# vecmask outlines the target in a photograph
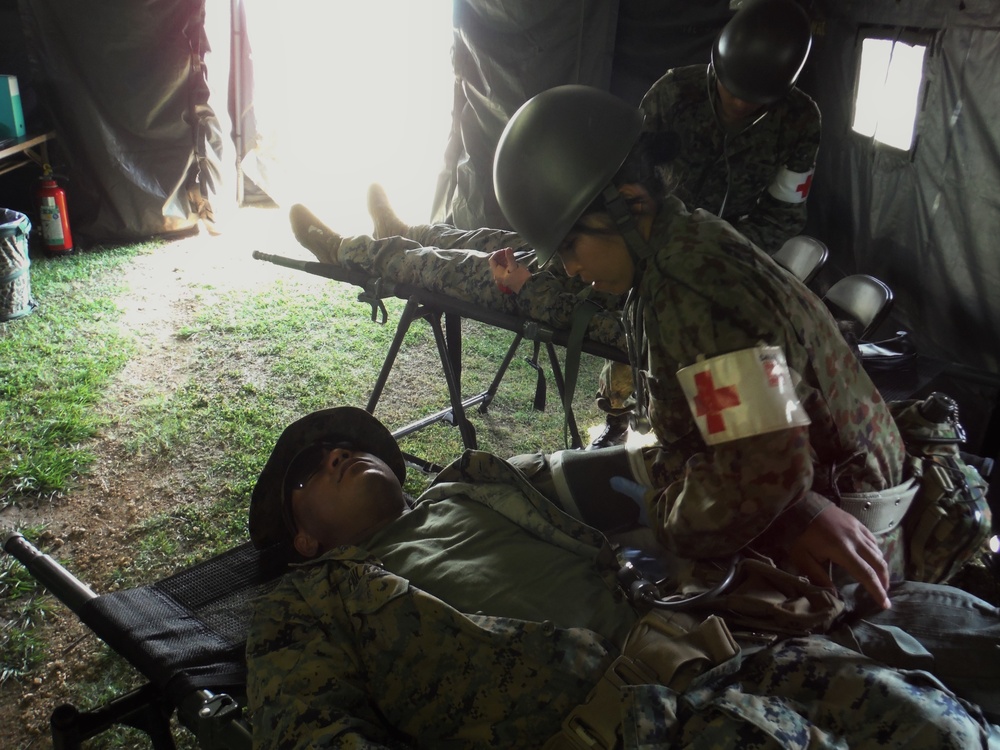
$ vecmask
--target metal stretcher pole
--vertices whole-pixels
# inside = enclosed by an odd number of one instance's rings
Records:
[[[373,306],[374,321],[376,297],[395,296],[407,300],[407,305],[369,401],[367,409],[372,414],[381,395],[409,324],[419,315],[433,323],[431,311],[438,316],[445,314],[448,328],[446,337],[441,333],[439,320],[435,335],[453,408],[434,414],[392,433],[397,438],[443,419],[452,419],[460,428],[466,448],[476,448],[474,428],[467,420],[464,410],[475,404],[481,404],[480,411],[484,413],[495,395],[501,381],[523,338],[539,343],[546,344],[556,383],[566,414],[573,447],[583,447],[571,405],[566,403],[564,378],[553,345],[568,346],[570,332],[557,330],[538,322],[487,309],[469,302],[419,288],[412,284],[385,282],[380,278],[337,265],[308,261],[254,251],[253,258],[362,287],[366,292],[358,298]],[[461,362],[460,318],[468,318],[496,327],[514,331],[517,335],[492,383],[486,391],[469,399],[462,400],[460,386]],[[614,347],[585,339],[579,350],[607,359],[628,363],[628,355]],[[540,399],[536,391],[536,404]]]
[[[129,726],[146,733],[155,750],[172,750],[176,748],[170,729],[170,718],[174,711],[160,690],[150,682],[124,695],[114,699],[97,709],[84,712],[69,704],[61,704],[54,709],[50,717],[53,750],[77,750],[86,741],[117,725]],[[215,694],[207,690],[196,690],[190,694],[178,708],[178,718],[202,740],[202,748],[250,749],[251,735],[240,719],[240,711],[234,700],[224,693]],[[3,538],[2,549],[20,562],[36,581],[80,618],[83,623],[97,632],[99,625],[88,613],[84,605],[100,597],[58,562],[39,550],[19,533],[11,532]]]
[[[539,322],[496,311],[459,299],[424,289],[412,284],[382,281],[381,292],[383,296],[394,296],[403,299],[414,298],[423,304],[449,314],[453,314],[517,333],[523,333],[525,338],[566,346],[569,332],[553,329]],[[366,288],[372,284],[374,276],[331,264],[307,261],[254,251],[252,255],[256,259]],[[581,351],[603,358],[628,363],[627,353],[613,346],[585,339]]]
[[[115,724],[125,724],[145,732],[157,750],[171,750],[175,747],[169,732],[169,710],[164,714],[159,706],[151,686],[147,685],[111,702],[97,711],[82,713],[69,703],[58,706],[51,713],[50,722],[54,750],[74,750],[81,747],[81,743],[99,734]],[[48,555],[42,553],[18,532],[6,535],[2,549],[20,562],[39,583],[85,622],[83,605],[99,596]]]
[[[483,399],[479,409],[480,413],[485,414],[489,405],[496,393],[502,380],[518,349],[523,338],[523,333],[517,333],[508,350],[494,378],[486,392],[487,396]]]
[[[78,616],[83,604],[98,597],[93,591],[48,555],[43,554],[20,534],[13,532],[6,536],[3,543],[3,549],[21,563],[38,582]]]

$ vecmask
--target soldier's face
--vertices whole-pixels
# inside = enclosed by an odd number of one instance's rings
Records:
[[[634,265],[623,237],[613,226],[609,217],[594,215],[581,220],[579,229],[572,231],[563,242],[558,253],[567,274],[572,277],[579,276],[582,281],[591,285],[595,291],[617,294],[627,292],[631,286],[634,273]]]
[[[375,455],[345,446],[336,446],[325,452],[316,472],[300,487],[291,491],[292,512],[297,529],[295,544],[297,550],[307,558],[341,545],[360,543],[406,511],[406,505],[398,479],[388,465]]]
[[[763,109],[763,105],[743,100],[734,96],[723,86],[721,82],[717,81],[717,88],[719,96],[720,114],[723,120],[728,123],[737,123],[751,118]]]

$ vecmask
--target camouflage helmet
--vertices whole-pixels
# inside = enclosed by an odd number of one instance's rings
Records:
[[[499,205],[511,227],[536,249],[538,264],[543,265],[551,259],[566,235],[587,208],[610,182],[629,154],[641,131],[643,116],[641,111],[606,91],[583,85],[564,85],[547,90],[528,100],[514,113],[500,137],[494,160],[494,187]]]
[[[716,39],[712,51],[712,64],[720,82],[734,96],[742,100],[763,105],[771,104],[781,99],[791,91],[804,65],[810,49],[812,38],[809,19],[804,10],[793,0],[752,0],[733,16]]]
[[[291,542],[292,533],[286,520],[286,506],[285,489],[286,475],[295,458],[306,448],[322,442],[344,442],[356,449],[371,453],[386,463],[402,485],[405,480],[406,468],[403,456],[391,432],[368,412],[358,407],[344,406],[317,411],[299,419],[286,427],[278,439],[252,491],[249,513],[249,533],[254,545],[259,549],[281,542]]]

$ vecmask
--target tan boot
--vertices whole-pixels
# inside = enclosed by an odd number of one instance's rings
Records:
[[[407,236],[409,228],[395,213],[389,202],[387,195],[383,187],[377,183],[372,183],[368,189],[367,198],[367,205],[369,213],[373,221],[373,238],[380,239],[395,236]]]
[[[342,237],[319,221],[306,207],[300,204],[295,204],[290,209],[289,218],[294,235],[301,245],[310,251],[321,262],[336,264],[339,248],[342,241]]]

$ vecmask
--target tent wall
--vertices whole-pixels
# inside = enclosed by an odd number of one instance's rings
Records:
[[[810,230],[830,244],[832,264],[842,272],[865,271],[885,280],[897,295],[890,324],[913,332],[922,352],[1000,373],[1000,254],[995,243],[1000,227],[1000,114],[1000,6],[990,0],[901,3],[884,0],[845,3],[829,1],[822,42],[815,51],[811,92],[823,112],[823,139],[810,206]],[[928,82],[918,118],[917,141],[911,155],[879,146],[851,131],[858,34],[877,26],[891,35],[906,29],[922,29],[934,41],[924,66]]]
[[[1000,87],[1000,6],[988,0],[925,0],[921,2],[817,0],[803,3],[813,20],[814,46],[799,85],[817,100],[823,115],[823,139],[811,197],[808,231],[826,241],[832,250],[827,276],[867,271],[890,283],[897,300],[884,332],[902,326],[914,333],[922,353],[1000,373],[1000,256],[992,243],[1000,230],[1000,128],[1000,100],[995,93]],[[503,122],[529,95],[544,86],[575,82],[581,49],[591,64],[583,81],[599,85],[605,79],[612,91],[633,104],[662,72],[675,65],[708,63],[713,38],[732,13],[729,2],[693,3],[619,0],[615,17],[593,11],[590,25],[569,20],[587,9],[587,2],[546,3],[545,15],[530,1],[466,0],[456,3],[456,74],[463,87],[456,95],[458,112],[453,142],[467,146],[449,153],[452,204],[441,203],[437,213],[467,227],[502,223],[492,200],[490,158]],[[919,118],[918,143],[912,155],[881,148],[851,132],[859,31],[877,25],[892,33],[908,29],[928,30],[935,43],[925,65],[928,83]],[[516,19],[520,8],[531,23]],[[610,79],[603,66],[610,59]]]
[[[20,0],[20,11],[34,80],[49,109],[66,165],[53,165],[70,179],[67,190],[75,234],[95,240],[124,240],[185,231],[197,225],[199,208],[214,191],[218,173],[219,126],[208,103],[209,94],[202,65],[204,50],[204,0],[159,0],[142,4],[121,0]]]
[[[454,0],[455,123],[448,149],[450,174],[442,183],[436,201],[438,218],[462,227],[503,226],[505,222],[492,189],[492,161],[496,143],[511,113],[527,99],[548,88],[565,83],[579,83],[607,89],[610,85],[618,3],[611,0],[580,0],[576,2],[510,2],[506,0]]]
[[[546,88],[564,84],[587,84],[610,90],[636,105],[649,85],[672,66],[706,62],[714,36],[731,15],[728,0],[708,0],[698,3],[665,2],[654,0],[586,0],[539,2],[522,0],[454,0],[455,33],[454,63],[456,78],[454,124],[446,160],[447,164],[435,202],[434,219],[462,227],[507,226],[492,191],[492,160],[498,138],[511,114],[527,99]]]

